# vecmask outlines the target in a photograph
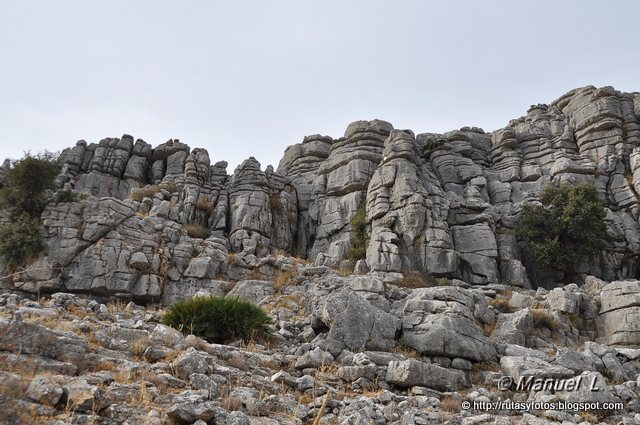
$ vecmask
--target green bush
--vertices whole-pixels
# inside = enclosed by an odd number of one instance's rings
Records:
[[[63,203],[76,202],[85,197],[71,190],[60,190],[56,192],[56,193],[52,201],[56,203]]]
[[[366,252],[368,245],[366,211],[366,199],[363,198],[355,215],[351,221],[353,231],[350,242],[350,249],[348,253],[348,258],[355,261],[366,258]]]
[[[44,195],[45,190],[55,189],[55,178],[60,171],[61,167],[56,156],[50,152],[36,156],[28,154],[23,159],[13,162],[11,168],[5,173],[5,185],[0,191],[0,203],[11,210],[14,219],[25,213],[32,217],[39,217],[48,201]]]
[[[576,186],[563,184],[558,187],[549,185],[542,190],[540,197],[541,205],[528,205],[524,206],[520,215],[516,234],[519,239],[527,244],[533,254],[535,262],[544,269],[555,270],[565,272],[574,270],[577,262],[587,256],[598,253],[603,247],[607,237],[605,219],[604,203],[597,199],[595,186],[588,184],[583,184]]]
[[[29,257],[36,255],[42,250],[43,244],[43,229],[38,219],[33,218],[25,213],[10,224],[0,226],[0,253],[5,259],[8,269],[13,272],[19,267],[24,264]]]
[[[196,297],[178,302],[171,306],[170,311],[163,317],[163,323],[186,333],[191,333],[201,337],[210,342],[217,343],[224,343],[239,338],[246,341],[258,337],[266,337],[269,333],[269,325],[274,322],[261,308],[256,305],[238,298],[210,296],[208,297]]]

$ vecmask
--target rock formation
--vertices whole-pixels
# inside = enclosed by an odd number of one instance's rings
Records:
[[[91,144],[81,141],[66,152],[64,168],[57,179],[58,186],[92,196],[75,203],[49,205],[43,215],[47,236],[48,255],[43,255],[7,285],[31,292],[53,292],[61,289],[100,294],[129,294],[135,299],[157,300],[176,291],[175,285],[214,285],[215,280],[244,278],[256,268],[264,277],[273,274],[276,253],[289,253],[328,266],[352,269],[355,265],[349,257],[354,231],[352,220],[360,208],[366,208],[367,241],[365,261],[358,264],[361,271],[425,273],[435,277],[456,278],[476,286],[497,283],[526,287],[533,285],[555,286],[553,277],[539,279],[533,264],[528,263],[514,234],[518,212],[525,203],[534,202],[544,184],[592,182],[606,205],[606,222],[611,241],[602,253],[579,264],[578,281],[590,274],[608,280],[638,277],[640,246],[638,195],[640,182],[640,96],[606,88],[585,87],[571,91],[549,105],[533,105],[526,115],[489,134],[478,128],[464,128],[442,134],[415,134],[379,120],[353,122],[339,140],[316,134],[287,149],[276,171],[270,166],[265,170],[251,157],[228,176],[225,162],[211,163],[209,154],[173,139],[155,148],[128,135]],[[200,225],[210,236],[204,239],[188,236],[187,228]]]
[[[415,134],[379,120],[352,122],[341,139],[314,135],[287,149],[276,172],[249,157],[228,176],[225,161],[212,164],[208,153],[173,140],[154,148],[128,135],[91,144],[81,141],[64,153],[65,164],[56,184],[78,195],[68,202],[49,202],[41,217],[45,230],[45,251],[11,275],[0,263],[0,408],[7,423],[284,424],[453,424],[508,423],[539,424],[640,423],[640,282],[639,277],[640,95],[587,87],[571,91],[550,105],[533,105],[527,115],[492,133],[469,127],[443,134]],[[601,253],[580,263],[575,283],[564,284],[533,269],[514,234],[519,212],[528,202],[536,202],[544,184],[592,182],[606,206],[606,226],[611,239]],[[178,300],[210,294],[242,298],[261,306],[273,320],[271,345],[212,344],[159,323],[166,306]],[[583,383],[577,388],[518,388],[518,383],[552,379]],[[539,407],[559,403],[601,403],[599,408]],[[362,258],[353,258],[363,224],[366,232]],[[516,401],[519,407],[495,410],[486,403]],[[9,165],[0,166],[0,187]],[[0,211],[0,222],[10,219]]]

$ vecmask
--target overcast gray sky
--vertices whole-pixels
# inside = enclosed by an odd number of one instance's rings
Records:
[[[572,88],[590,84],[626,91],[640,91],[640,1],[555,0],[551,1],[370,1],[324,0],[256,1],[40,1],[2,1],[0,33],[0,157],[20,158],[25,150],[59,150],[83,139],[91,142],[128,133],[155,145],[175,137],[193,147],[206,147],[213,161],[228,160],[230,173],[243,159],[253,155],[264,165],[277,165],[287,145],[300,142],[304,135],[319,133],[339,137],[351,120],[380,118],[391,122],[397,128],[410,128],[417,132],[443,132],[471,124],[491,131],[522,115],[532,103],[548,103]]]

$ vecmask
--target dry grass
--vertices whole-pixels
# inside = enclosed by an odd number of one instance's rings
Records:
[[[284,211],[284,207],[280,198],[277,194],[274,194],[270,195],[270,205],[272,213],[275,213],[280,214]]]
[[[410,289],[424,288],[431,287],[438,285],[436,279],[432,276],[426,274],[412,273],[405,273],[402,279],[392,283],[397,286]]]
[[[209,196],[200,196],[197,201],[195,206],[196,210],[204,212],[204,213],[209,215],[213,213],[214,209],[214,204],[212,200]]]
[[[501,298],[497,298],[491,299],[490,304],[492,306],[497,310],[502,313],[511,313],[514,311],[513,307],[509,304],[509,300],[506,298],[499,297]]]
[[[145,351],[151,344],[151,339],[148,337],[142,337],[132,341],[129,345],[129,350],[131,354],[139,359],[142,359]]]
[[[299,274],[297,268],[291,267],[291,268],[281,271],[277,274],[273,282],[274,288],[277,294],[283,293],[284,289],[289,286],[296,284],[296,279]]]
[[[135,190],[131,193],[130,198],[138,202],[142,201],[146,197],[150,198],[160,191],[159,186],[147,186],[147,187]]]
[[[110,361],[101,361],[96,365],[95,370],[96,371],[105,371],[114,372],[118,369],[115,363]]]
[[[269,313],[275,310],[283,308],[291,310],[292,308],[296,308],[298,313],[296,317],[305,313],[305,306],[303,303],[303,298],[304,296],[302,292],[298,291],[288,295],[279,296],[274,304],[270,305],[267,309]]]
[[[107,304],[107,309],[110,314],[112,314],[125,313],[127,304],[125,301],[118,299],[111,301]]]
[[[557,325],[552,315],[545,309],[532,309],[533,316],[533,320],[534,328],[539,329],[545,327],[552,331],[557,330]]]
[[[210,230],[201,225],[197,223],[188,223],[183,225],[183,229],[187,232],[188,236],[194,238],[207,239],[210,235]]]
[[[394,349],[394,353],[400,354],[408,358],[420,359],[421,358],[421,354],[416,350],[410,347],[401,344],[397,344]]]
[[[85,308],[75,305],[70,305],[67,310],[70,314],[74,315],[80,318],[85,318],[93,315],[93,312],[89,311],[88,312]]]
[[[472,371],[475,372],[486,371],[499,372],[501,371],[501,367],[499,363],[490,361],[485,361],[473,364]]]
[[[452,397],[448,396],[446,396],[442,399],[440,407],[443,411],[447,412],[456,413],[460,412],[461,408],[461,401]]]
[[[490,337],[496,329],[497,321],[494,323],[484,323],[482,327],[483,333],[485,336]]]

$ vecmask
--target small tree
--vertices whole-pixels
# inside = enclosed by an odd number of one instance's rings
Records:
[[[37,156],[27,155],[23,159],[13,162],[11,168],[5,172],[5,186],[0,189],[0,207],[8,208],[11,213],[12,224],[0,226],[0,254],[5,260],[9,270],[14,271],[25,263],[28,258],[38,254],[43,248],[43,229],[39,219],[48,201],[45,195],[45,191],[55,188],[55,179],[61,168],[56,155],[49,153],[45,153]]]
[[[48,201],[44,195],[45,190],[55,189],[55,178],[60,171],[61,167],[55,155],[50,153],[46,153],[37,156],[27,155],[23,159],[13,162],[12,167],[5,173],[5,185],[0,191],[0,203],[5,207],[10,209],[14,218],[27,214],[32,217],[39,217]]]
[[[597,199],[595,186],[588,184],[583,184],[576,186],[563,184],[558,187],[547,185],[540,194],[541,205],[525,205],[519,217],[519,222],[516,232],[517,237],[528,245],[533,255],[535,262],[543,269],[567,272],[573,271],[578,261],[587,256],[595,254],[602,249],[607,238],[605,219],[604,202]]]
[[[39,220],[28,215],[24,214],[15,220],[12,224],[0,226],[0,255],[3,256],[10,271],[14,271],[20,266],[24,264],[29,257],[36,255],[42,250],[43,244],[43,230]]]

